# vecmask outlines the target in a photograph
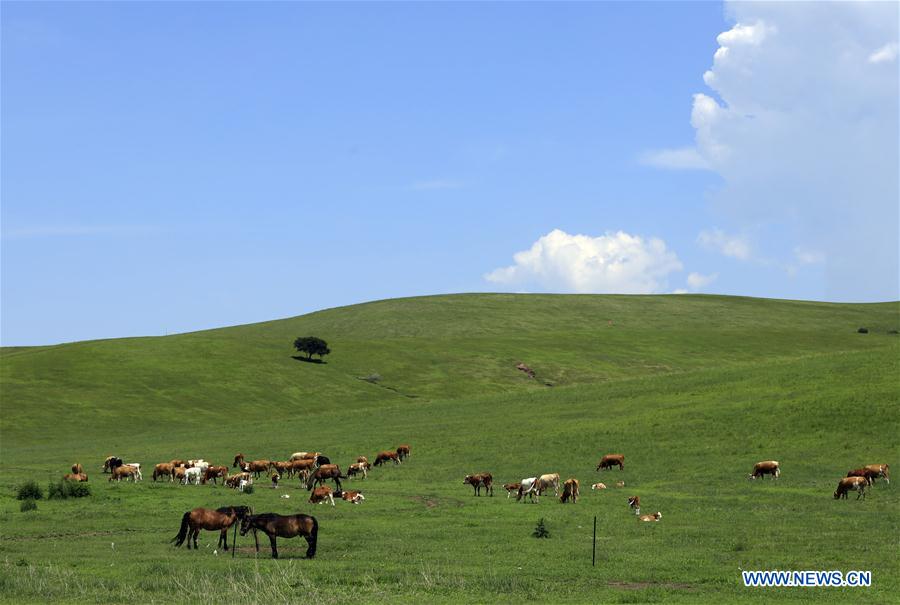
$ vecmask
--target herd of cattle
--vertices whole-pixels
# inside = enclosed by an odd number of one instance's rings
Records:
[[[575,503],[580,495],[580,481],[573,477],[565,481],[560,495],[560,477],[558,473],[551,473],[525,478],[519,482],[503,484],[508,498],[516,492],[516,501],[521,501],[527,496],[530,502],[537,502],[542,493],[552,488],[556,497],[564,504],[568,502]],[[883,479],[890,484],[889,464],[872,464],[850,471],[840,480],[837,488],[833,495],[835,499],[847,499],[849,491],[858,491],[857,499],[865,496],[865,490],[878,479]],[[493,496],[493,475],[488,472],[465,476],[463,483],[473,486],[473,496],[480,496],[482,488],[486,495]],[[780,462],[772,460],[757,462],[748,478],[752,480],[768,475],[775,479],[780,477]],[[607,470],[616,467],[624,471],[624,454],[608,454],[603,456],[597,466],[596,471]],[[660,512],[650,515],[640,515],[640,497],[636,495],[628,498],[628,505],[635,513],[640,521],[654,522],[659,520],[662,516]],[[602,483],[594,483],[591,490],[606,489],[606,485]],[[624,481],[618,481],[615,487],[625,487]]]
[[[269,479],[273,487],[277,488],[282,478],[298,478],[301,484],[311,493],[309,501],[316,504],[327,502],[334,506],[334,498],[340,498],[356,505],[366,499],[360,491],[343,490],[341,480],[356,477],[366,478],[372,467],[390,463],[399,464],[411,456],[411,447],[405,443],[392,450],[379,452],[371,464],[366,456],[359,456],[349,466],[346,476],[338,465],[331,463],[330,459],[320,452],[296,452],[284,461],[262,459],[248,461],[243,453],[239,453],[234,457],[232,468],[238,471],[231,474],[228,467],[214,465],[202,459],[176,459],[154,465],[152,480],[176,482],[186,485],[202,485],[212,481],[215,485],[220,478],[225,486],[243,491],[264,473]],[[128,481],[137,482],[143,480],[142,465],[136,462],[126,462],[118,456],[107,456],[101,468],[102,472],[110,474],[109,481]],[[84,481],[89,480],[81,464],[74,463],[70,474],[63,475],[65,480]],[[330,480],[335,483],[336,490],[325,484]]]

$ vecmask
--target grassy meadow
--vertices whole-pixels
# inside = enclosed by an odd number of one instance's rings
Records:
[[[866,500],[834,501],[834,485],[850,468],[881,461],[900,469],[900,304],[834,304],[710,296],[484,295],[441,296],[380,301],[271,322],[171,336],[95,341],[0,350],[0,601],[95,603],[430,602],[716,603],[774,601],[897,602],[900,594],[900,485],[877,484]],[[403,465],[372,469],[368,479],[346,482],[368,498],[361,505],[313,506],[295,480],[274,491],[262,480],[251,495],[217,486],[183,486],[150,481],[153,463],[194,456],[227,465],[239,450],[251,458],[285,459],[296,450],[319,450],[340,465],[409,442],[413,456]],[[237,557],[215,550],[216,533],[202,532],[199,552],[169,545],[186,509],[248,503],[258,512],[313,513],[321,523],[317,558],[305,560],[305,540],[279,540],[280,560],[272,561],[265,537],[257,557],[250,537],[239,538]],[[872,570],[871,588],[743,588],[739,570]],[[500,484],[549,471],[582,480],[582,496],[576,505],[562,505],[551,496],[531,505],[508,500]],[[35,478],[44,488],[77,461],[84,465],[94,494],[85,499],[40,500],[36,511],[20,512],[14,487]],[[98,468],[109,453],[144,464],[144,482],[111,484]],[[327,339],[332,352],[322,364],[297,361],[290,343],[305,334]],[[489,470],[497,483],[494,497],[474,498],[464,475]],[[780,480],[747,481],[753,463],[766,458],[781,461]],[[660,523],[638,523],[625,500],[640,494],[643,513],[663,512]],[[625,453],[625,471],[594,472],[601,454]],[[593,516],[598,518],[597,566],[590,566]],[[551,533],[547,540],[530,536],[540,517]],[[536,370],[535,380],[514,368],[521,361]],[[605,481],[611,489],[591,492],[594,481]]]

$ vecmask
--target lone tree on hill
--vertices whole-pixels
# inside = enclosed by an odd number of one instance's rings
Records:
[[[293,342],[294,347],[298,352],[307,354],[307,359],[311,360],[313,355],[319,355],[321,359],[325,355],[329,354],[330,350],[325,341],[317,337],[310,337],[299,337]]]

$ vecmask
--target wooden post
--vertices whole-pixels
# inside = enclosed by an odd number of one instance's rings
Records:
[[[592,567],[595,566],[596,560],[596,536],[597,518],[598,517],[594,516],[593,533],[593,537],[592,560]]]
[[[232,548],[232,558],[236,557],[235,556],[236,545],[237,527],[238,524],[236,519],[234,525],[233,539]]]

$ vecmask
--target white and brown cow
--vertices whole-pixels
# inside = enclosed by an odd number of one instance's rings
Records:
[[[833,495],[835,499],[848,499],[848,491],[858,491],[857,501],[860,497],[865,498],[865,489],[868,485],[868,479],[864,477],[853,476],[851,477],[846,477],[841,479]]]
[[[357,504],[365,500],[364,495],[359,491],[344,491],[340,493],[340,498],[353,504]]]
[[[591,487],[592,490],[603,490],[607,489],[607,487],[604,483],[600,482],[593,484]]]
[[[889,465],[887,464],[871,464],[864,467],[868,471],[875,473],[874,477],[870,479],[873,483],[875,478],[884,478],[887,484],[890,484]]]
[[[464,479],[464,484],[468,484],[473,486],[475,496],[480,496],[481,487],[484,487],[487,494],[492,497],[493,495],[493,481],[492,474],[488,472],[484,472],[473,475],[467,475]]]
[[[518,491],[522,483],[516,483],[507,483],[503,485],[504,489],[507,491],[508,499],[511,495],[511,494]]]
[[[537,489],[538,477],[527,478],[522,479],[517,494],[517,501],[521,501],[525,495],[529,496],[530,501],[533,502],[539,501],[539,493]]]
[[[559,495],[560,478],[558,473],[552,473],[539,476],[536,487],[538,495],[543,495],[544,491],[549,489],[552,487],[554,491],[554,495],[558,497]]]
[[[351,478],[357,475],[362,475],[363,480],[367,478],[367,463],[358,462],[350,465],[348,468],[347,476]]]
[[[311,493],[309,500],[310,503],[319,504],[326,502],[330,502],[332,506],[335,506],[332,488],[326,485],[324,485],[314,489]]]
[[[770,460],[766,461],[762,461],[755,464],[752,472],[748,478],[751,479],[756,479],[768,474],[772,476],[773,480],[778,478],[780,475],[780,465],[779,461]]]
[[[661,512],[657,512],[650,515],[641,515],[638,517],[641,522],[658,522],[661,518]]]
[[[633,496],[628,498],[628,504],[630,508],[634,511],[636,515],[640,515],[640,496]]]

